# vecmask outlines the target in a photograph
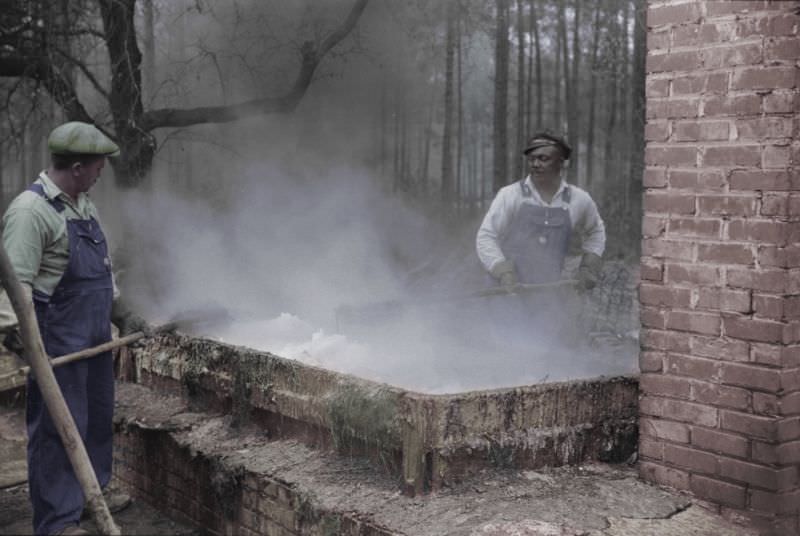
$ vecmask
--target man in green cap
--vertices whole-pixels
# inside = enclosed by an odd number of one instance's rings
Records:
[[[100,176],[107,157],[119,155],[119,147],[94,125],[69,121],[53,130],[48,141],[52,164],[23,192],[12,201],[3,217],[3,242],[16,273],[33,302],[46,352],[52,358],[100,345],[111,340],[111,321],[119,327],[121,335],[147,329],[147,324],[122,303],[114,283],[106,240],[99,223],[96,208],[87,193]],[[85,503],[83,493],[34,378],[29,378],[27,386],[26,422],[28,434],[28,472],[35,534],[88,534],[78,526]],[[113,363],[111,352],[64,365],[53,370],[83,440],[101,487],[105,488],[111,479],[114,393]],[[23,352],[15,315],[4,293],[0,302],[0,332],[5,334],[4,345],[21,356]],[[130,502],[129,496],[108,497],[109,506],[116,509]]]

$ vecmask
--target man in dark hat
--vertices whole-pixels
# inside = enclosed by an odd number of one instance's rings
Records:
[[[565,161],[571,157],[571,148],[562,138],[546,133],[539,133],[530,138],[524,151],[528,166],[528,176],[499,190],[479,229],[476,241],[477,253],[484,267],[499,284],[512,290],[518,283],[546,283],[576,276],[582,289],[593,289],[598,280],[602,256],[605,246],[605,228],[596,205],[587,192],[566,182],[563,175]]]
[[[106,240],[98,221],[97,211],[87,193],[99,178],[107,157],[118,154],[119,147],[92,124],[71,121],[54,129],[48,140],[52,163],[29,187],[12,201],[3,218],[3,240],[15,272],[32,298],[45,349],[49,356],[56,357],[99,345],[111,339],[111,321],[118,326],[122,335],[147,328],[147,324],[127,308],[119,298],[113,279]],[[35,534],[89,534],[78,526],[85,503],[84,497],[56,428],[43,401],[35,379],[29,378],[27,388],[26,422],[28,434],[28,472]],[[54,373],[82,438],[101,487],[106,488],[111,478],[113,429],[114,385],[112,355],[108,352],[89,359],[77,361],[55,368]],[[0,332],[6,333],[4,343],[10,350],[22,355],[23,350],[13,310],[3,292],[0,308]],[[129,503],[130,498],[118,493],[106,499],[110,508],[117,510]]]

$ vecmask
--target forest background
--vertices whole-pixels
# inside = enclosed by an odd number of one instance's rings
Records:
[[[472,251],[475,230],[498,188],[524,177],[521,149],[529,134],[545,130],[563,135],[575,149],[568,172],[569,181],[588,190],[596,200],[608,229],[607,259],[622,258],[634,262],[638,257],[643,162],[645,25],[645,0],[406,0],[257,1],[253,0],[0,0],[0,179],[3,207],[47,165],[46,135],[53,126],[67,119],[95,122],[121,143],[123,153],[93,192],[102,207],[115,206],[110,199],[135,192],[203,203],[201,211],[242,211],[241,198],[271,197],[256,209],[275,213],[298,197],[330,197],[336,189],[343,204],[329,208],[331,214],[345,210],[353,193],[380,214],[377,228],[401,229],[402,238],[385,240],[394,270],[410,273],[446,269]],[[113,216],[103,213],[117,237],[156,232],[123,211]],[[314,204],[299,204],[296,211],[314,211]],[[362,223],[369,228],[374,215],[365,216]],[[432,239],[421,247],[419,236]]]

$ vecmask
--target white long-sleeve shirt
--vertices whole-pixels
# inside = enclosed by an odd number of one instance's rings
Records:
[[[524,196],[518,181],[500,189],[483,220],[476,237],[476,245],[477,253],[485,269],[490,272],[501,262],[507,260],[501,247],[519,208],[523,203],[551,207],[567,207],[572,227],[570,246],[564,268],[567,273],[574,271],[580,263],[580,258],[583,253],[603,254],[606,240],[605,227],[594,201],[586,191],[563,181],[550,203],[544,202],[529,176],[525,180],[525,184],[530,188],[531,196]],[[570,191],[568,204],[564,199],[564,192],[568,186]]]

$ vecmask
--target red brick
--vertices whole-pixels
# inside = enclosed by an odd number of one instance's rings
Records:
[[[720,361],[693,356],[671,354],[667,354],[664,360],[664,368],[667,373],[691,378],[709,380],[715,380],[719,378],[720,365]]]
[[[663,281],[663,263],[659,261],[647,259],[642,259],[640,267],[640,276],[643,281]]]
[[[646,120],[666,119],[681,118],[679,119],[698,118],[700,107],[700,101],[696,98],[665,98],[661,99],[655,98],[651,98],[647,100],[646,115]]]
[[[687,238],[691,237],[702,238],[720,238],[721,224],[719,219],[681,218],[676,218],[669,219],[668,228],[668,236],[675,238]]]
[[[702,156],[702,162],[704,166],[719,166],[724,167],[747,166],[754,167],[760,165],[762,158],[760,145],[727,145],[725,146],[707,147]]]
[[[730,175],[729,181],[731,190],[762,190],[777,191],[794,190],[796,182],[788,172],[771,170],[770,171],[756,170],[733,170]]]
[[[714,69],[744,65],[753,65],[761,63],[763,58],[762,44],[759,41],[754,43],[746,43],[702,49],[702,63],[705,69]]]
[[[796,79],[797,69],[792,66],[788,66],[766,67],[761,66],[753,68],[746,68],[734,73],[731,82],[732,89],[736,90],[761,89],[792,88],[796,86]]]
[[[781,358],[780,363],[787,367],[796,367],[800,366],[800,345],[787,345],[786,347],[781,349]]]
[[[666,213],[687,215],[694,214],[695,210],[695,196],[691,194],[665,193],[657,192],[645,192],[644,199],[644,210],[648,213]]]
[[[757,197],[749,195],[738,195],[734,196],[726,195],[709,195],[707,196],[699,196],[697,199],[698,203],[697,210],[698,215],[703,216],[717,216],[721,215],[732,216],[751,216],[756,214]]]
[[[640,475],[645,480],[685,490],[689,489],[689,473],[683,470],[672,468],[655,463],[642,461],[639,465]]]
[[[789,393],[800,390],[800,368],[787,368],[792,366],[784,363],[784,367],[781,371],[781,386],[784,392]]]
[[[641,351],[639,354],[639,366],[641,373],[661,372],[663,364],[664,353],[662,352]]]
[[[697,300],[694,306],[698,309],[706,309],[737,313],[749,313],[751,308],[751,303],[750,292],[746,290],[731,290],[715,288],[700,288],[697,292]]]
[[[774,344],[751,343],[751,354],[750,361],[760,364],[776,366],[780,366],[782,359],[783,348]]]
[[[780,373],[778,370],[766,368],[755,365],[736,363],[721,363],[721,380],[723,384],[734,385],[774,393],[780,389]]]
[[[776,446],[776,452],[780,465],[800,464],[800,441],[791,441]]]
[[[771,38],[766,40],[764,53],[766,62],[784,61],[791,62],[795,62],[800,55],[800,43],[796,36],[785,39],[777,39]],[[797,78],[789,80],[790,85],[785,86],[779,85],[767,86],[770,87],[797,87]],[[797,75],[797,68],[792,66],[785,67],[790,70],[794,69],[794,75]]]
[[[793,128],[792,119],[785,117],[763,117],[765,118],[747,119],[738,119],[735,124],[739,140],[752,140],[761,141],[765,139],[780,138],[790,138],[793,134]]]
[[[784,168],[789,166],[790,162],[790,147],[781,145],[766,145],[763,149],[761,166],[765,169],[776,168]]]
[[[645,436],[677,443],[689,443],[689,428],[687,424],[666,420],[647,418],[640,418],[640,433]]]
[[[752,0],[748,1],[742,0],[736,0],[735,2],[723,1],[713,1],[705,3],[706,11],[706,18],[739,13],[746,14],[753,11],[757,11],[764,8],[764,1]]]
[[[669,183],[672,188],[701,189],[715,190],[724,186],[726,182],[724,174],[718,170],[704,170],[700,171],[692,170],[670,170],[669,175]]]
[[[677,311],[673,310],[667,312],[666,323],[666,327],[673,330],[704,334],[707,335],[719,335],[721,330],[721,322],[720,315],[716,313],[704,313],[696,311]]]
[[[703,114],[705,117],[724,116],[760,115],[762,108],[762,101],[760,96],[756,95],[739,95],[735,96],[719,95],[721,96],[714,95],[704,98],[703,107]],[[779,107],[780,103],[776,103],[774,107]]]
[[[785,417],[777,422],[777,440],[780,442],[786,442],[798,439],[800,439],[800,417]]]
[[[662,217],[661,218],[649,216],[645,214],[642,219],[642,237],[657,237],[663,235],[666,229],[666,219]]]
[[[728,87],[728,73],[698,74],[694,73],[689,75],[676,77],[672,83],[672,95],[701,94],[722,94],[726,92]]]
[[[691,300],[691,292],[689,289],[674,287],[666,287],[662,285],[656,285],[641,283],[639,290],[639,295],[641,303],[646,305],[689,308]]]
[[[663,168],[647,168],[644,173],[643,180],[643,187],[648,188],[662,188],[667,186],[666,170]]]
[[[775,418],[755,415],[747,413],[743,413],[722,409],[720,412],[720,427],[724,430],[741,433],[745,435],[770,441],[776,441],[778,433],[778,420]]]
[[[674,47],[687,47],[699,44],[699,36],[700,26],[694,24],[674,26],[671,31],[672,38],[671,41]]]
[[[698,450],[670,444],[664,444],[664,461],[668,463],[682,468],[686,468],[693,472],[699,472],[713,475],[717,472],[718,464],[718,456]]]
[[[779,485],[787,478],[782,471],[756,464],[750,463],[745,461],[726,458],[720,459],[720,474],[726,478],[770,490],[774,490],[779,489]]]
[[[746,501],[746,489],[745,487],[698,475],[691,475],[690,484],[691,491],[701,498],[709,499],[715,502],[732,506],[738,508],[744,508]]]
[[[775,416],[780,415],[780,400],[778,395],[769,393],[755,392],[753,394],[753,400],[752,407],[755,414],[770,416]]]
[[[774,267],[779,267],[783,268],[787,267],[787,261],[786,248],[775,246],[759,246],[758,249],[757,259],[760,266],[765,268]]]
[[[755,315],[761,318],[776,320],[782,320],[784,317],[784,306],[785,298],[782,296],[759,294],[753,294],[753,308]]]
[[[640,388],[642,392],[651,395],[670,396],[668,397],[687,399],[689,398],[691,387],[688,381],[684,378],[679,378],[674,376],[659,374],[642,374],[640,378]]]
[[[767,243],[781,245],[785,244],[791,229],[788,224],[779,221],[765,220],[748,220],[734,220],[729,223],[728,231],[730,240],[735,241],[752,241],[758,243]]]
[[[667,350],[667,334],[662,330],[642,329],[640,336],[640,342],[642,350]]]
[[[650,121],[645,126],[645,140],[650,141],[656,141],[661,142],[666,141],[669,137],[669,123],[665,121],[655,121],[657,122]]]
[[[640,410],[643,415],[650,415],[658,417],[668,418],[676,421],[705,426],[713,427],[717,425],[718,415],[718,409],[704,405],[683,401],[645,395],[640,399]]]
[[[736,35],[740,38],[746,38],[754,35],[761,36],[763,35],[776,37],[796,35],[796,16],[790,12],[779,13],[773,12],[767,17],[755,17],[743,18],[737,22]]]
[[[782,397],[779,404],[780,411],[782,415],[791,416],[795,416],[800,414],[800,392],[793,392]]]
[[[693,50],[691,51],[670,52],[657,54],[653,53],[647,55],[646,62],[646,72],[651,73],[683,71],[691,71],[702,66],[703,60],[700,53]]]
[[[715,383],[708,382],[692,381],[691,395],[690,400],[700,403],[740,410],[748,410],[751,404],[751,393],[746,389],[719,385]]]
[[[776,443],[753,440],[751,443],[751,461],[768,465],[778,464],[777,446]]]
[[[663,50],[665,51],[669,48],[670,40],[670,34],[668,30],[659,32],[651,31],[647,32],[647,51],[654,52]],[[658,94],[657,96],[666,96],[664,95]],[[649,91],[646,96],[650,96]]]
[[[694,258],[695,245],[691,242],[672,240],[668,240],[660,238],[647,238],[645,237],[642,242],[642,255],[658,258],[663,258],[686,261],[692,261]]]
[[[700,17],[699,5],[693,2],[674,5],[668,5],[656,7],[649,7],[647,11],[647,24],[648,28],[654,28],[660,26],[671,24],[678,24],[699,21]]]
[[[673,136],[676,141],[721,141],[729,139],[730,131],[730,126],[727,121],[683,122],[675,122]]]
[[[641,459],[663,460],[663,447],[664,445],[661,441],[649,439],[643,436],[640,436],[639,441],[638,454]]]
[[[790,200],[789,196],[784,193],[764,193],[762,197],[760,215],[765,216],[786,216],[790,214],[789,202]]]
[[[734,244],[718,243],[716,244],[698,244],[697,255],[698,262],[704,262],[722,264],[752,265],[755,261],[754,246],[747,244]]]
[[[656,147],[648,145],[646,149],[645,158],[645,163],[649,166],[653,166],[657,165],[664,166],[697,166],[697,147]]]
[[[744,362],[750,360],[750,348],[751,344],[745,341],[741,341],[725,338],[710,337],[697,335],[692,337],[690,342],[692,355],[699,357],[708,357],[714,359]]]
[[[760,511],[779,514],[796,513],[800,504],[800,490],[783,493],[753,489],[749,491],[750,495],[750,508]],[[783,535],[798,534],[798,528],[795,524],[788,527],[785,526],[778,529],[774,519],[771,519],[763,534],[774,534]],[[797,517],[795,514],[794,518],[796,521]]]
[[[729,286],[735,288],[741,288],[767,292],[781,293],[786,289],[787,272],[779,269],[766,269],[760,270],[745,268],[727,268],[727,281]]]
[[[701,449],[713,452],[744,458],[748,457],[748,440],[742,436],[699,427],[691,427],[691,444]]]
[[[666,281],[672,284],[716,285],[720,283],[721,277],[721,273],[719,268],[705,265],[683,264],[666,264]]]
[[[651,307],[641,307],[640,312],[640,322],[643,327],[661,329],[666,329],[666,315],[664,311]]]
[[[727,336],[733,338],[752,341],[780,343],[783,341],[784,325],[780,322],[768,320],[761,320],[732,314],[722,313],[723,332]]]
[[[784,90],[784,92],[778,92],[776,91],[764,96],[763,105],[763,111],[766,113],[794,113],[800,106],[800,99],[799,95],[796,91]]]

